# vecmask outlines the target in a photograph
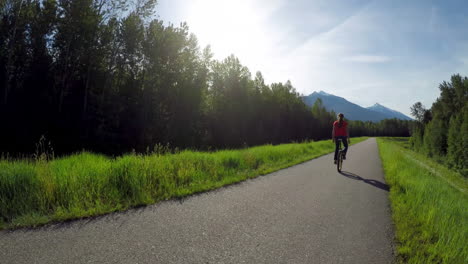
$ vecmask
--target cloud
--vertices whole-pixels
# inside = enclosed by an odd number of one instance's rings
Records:
[[[351,62],[366,63],[382,63],[391,61],[391,58],[387,56],[373,55],[354,55],[356,56],[351,56],[343,58],[343,61]]]

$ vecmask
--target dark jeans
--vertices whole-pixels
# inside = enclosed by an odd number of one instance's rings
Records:
[[[334,160],[337,160],[338,151],[339,149],[339,144],[338,139],[342,139],[343,144],[344,146],[344,150],[343,148],[344,155],[346,155],[348,148],[348,144],[347,137],[343,136],[337,136],[339,137],[335,137],[335,141],[336,145],[335,151]]]

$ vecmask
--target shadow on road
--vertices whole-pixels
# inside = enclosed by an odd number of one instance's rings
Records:
[[[390,188],[389,187],[387,184],[381,182],[376,180],[368,179],[363,178],[358,175],[354,174],[350,172],[343,171],[339,173],[348,178],[356,180],[362,181],[377,188],[384,190],[388,192]]]

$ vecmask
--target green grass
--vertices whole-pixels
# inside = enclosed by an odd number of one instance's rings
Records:
[[[208,153],[204,152],[184,151],[176,154],[158,155],[127,155],[114,159],[104,156],[85,152],[67,157],[50,161],[12,160],[0,160],[0,229],[42,225],[46,223],[92,216],[123,210],[140,205],[152,204],[159,201],[205,191],[259,176],[315,158],[333,151],[334,147],[330,140],[316,142],[289,144],[274,146],[268,145],[239,150],[230,150]],[[353,145],[367,138],[353,138]]]
[[[397,257],[399,263],[468,263],[468,183],[462,176],[419,154],[408,149],[407,139],[395,138],[378,138],[380,155],[382,159],[387,182],[390,186],[390,196],[393,218],[396,227]]]

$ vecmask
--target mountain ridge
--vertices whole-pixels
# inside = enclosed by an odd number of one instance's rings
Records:
[[[384,106],[382,104],[376,103],[372,106],[366,108],[368,109],[386,114],[396,116],[394,117],[400,119],[405,120],[412,120],[412,119],[400,112]]]
[[[323,106],[329,111],[341,112],[344,113],[346,118],[350,120],[370,121],[377,122],[382,120],[387,119],[395,118],[403,120],[412,120],[411,118],[397,111],[390,108],[386,107],[379,103],[375,103],[375,104],[369,107],[363,107],[359,105],[349,101],[342,97],[337,96],[323,91],[315,92],[307,96],[303,97],[304,103],[309,106],[312,106],[319,97],[322,100]]]

